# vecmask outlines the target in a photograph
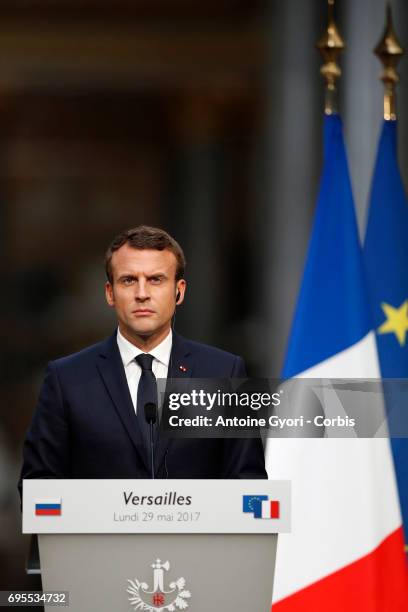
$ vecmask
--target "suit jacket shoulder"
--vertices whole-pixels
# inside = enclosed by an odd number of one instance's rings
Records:
[[[204,378],[242,377],[246,376],[244,363],[241,357],[215,347],[186,339],[174,332],[170,369],[170,376],[175,377],[179,376],[180,372],[185,372],[189,377]]]
[[[238,356],[232,353],[226,351],[217,347],[184,338],[175,333],[175,337],[182,339],[190,350],[194,353],[201,353],[206,354],[209,356],[217,357],[221,359],[231,360],[235,360]]]
[[[79,364],[83,364],[88,361],[90,362],[94,361],[95,357],[100,354],[106,354],[116,338],[116,331],[113,335],[99,342],[84,348],[74,353],[53,360],[52,363],[59,368],[66,368],[75,367]]]

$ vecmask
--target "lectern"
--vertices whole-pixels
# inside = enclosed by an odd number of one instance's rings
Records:
[[[285,481],[243,480],[170,480],[25,480],[23,484],[23,533],[38,534],[42,586],[45,592],[65,592],[70,612],[129,612],[136,610],[152,612],[161,611],[175,612],[186,609],[196,612],[219,610],[225,612],[270,611],[277,541],[277,534],[290,531],[290,483]],[[55,605],[44,605],[47,612],[56,611]]]

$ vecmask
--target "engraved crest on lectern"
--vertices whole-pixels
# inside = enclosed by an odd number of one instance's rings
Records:
[[[148,584],[140,581],[136,578],[128,580],[129,585],[126,592],[129,593],[129,601],[135,610],[143,610],[151,612],[158,612],[163,611],[174,612],[178,610],[185,610],[189,605],[188,601],[191,597],[190,591],[185,588],[186,582],[185,578],[181,577],[175,581],[170,582],[167,589],[164,584],[164,571],[168,572],[170,568],[169,561],[162,562],[159,558],[151,564],[153,571],[153,587],[150,589]]]

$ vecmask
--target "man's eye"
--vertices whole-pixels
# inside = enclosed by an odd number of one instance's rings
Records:
[[[162,278],[160,277],[151,277],[151,279],[150,279],[153,284],[159,284],[161,282]]]
[[[123,280],[123,284],[127,286],[128,286],[133,284],[135,279],[131,277],[125,277]]]

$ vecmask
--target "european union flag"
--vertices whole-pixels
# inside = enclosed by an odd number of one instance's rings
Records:
[[[243,512],[248,513],[254,513],[259,510],[259,507],[261,507],[261,502],[268,499],[268,496],[264,495],[243,495]]]
[[[408,378],[408,205],[399,170],[397,158],[397,120],[386,120],[383,125],[372,184],[369,212],[364,249],[364,254],[373,321],[376,329],[376,335],[382,378]],[[408,534],[408,439],[398,438],[398,428],[407,417],[408,407],[399,405],[395,414],[397,394],[392,394],[392,386],[388,382],[385,386],[385,398],[388,412],[393,405],[391,416],[390,430],[393,437],[391,441],[397,477],[401,506],[405,528],[406,542]]]

